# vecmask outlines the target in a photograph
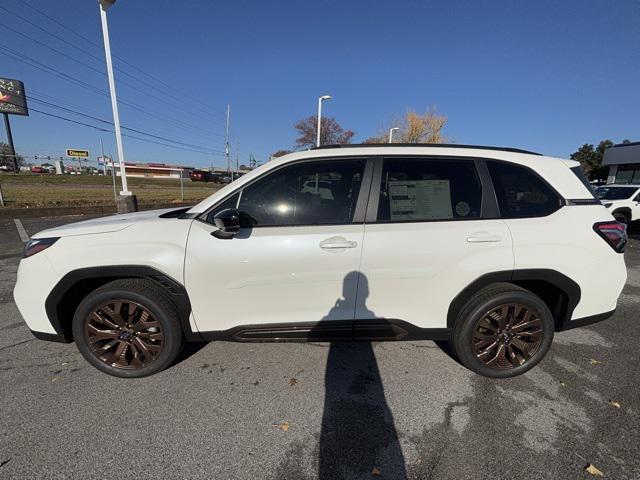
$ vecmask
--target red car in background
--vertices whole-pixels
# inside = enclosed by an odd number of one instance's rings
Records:
[[[211,181],[215,181],[215,179],[212,173],[208,171],[202,170],[193,170],[190,174],[190,179],[193,181],[207,182]]]
[[[33,173],[40,174],[47,173],[47,172],[43,167],[37,166],[32,166],[30,171]]]

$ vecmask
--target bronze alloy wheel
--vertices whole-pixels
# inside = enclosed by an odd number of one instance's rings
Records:
[[[150,311],[140,304],[127,300],[111,300],[93,309],[86,320],[84,328],[85,336],[90,347],[95,356],[108,365],[122,369],[139,369],[147,366],[158,357],[164,345],[164,335],[160,322],[154,318]]]
[[[544,335],[543,325],[539,312],[528,306],[517,303],[510,303],[497,306],[486,313],[477,323],[472,338],[474,352],[477,358],[487,366],[496,369],[509,369],[521,366],[537,353],[543,341]]]

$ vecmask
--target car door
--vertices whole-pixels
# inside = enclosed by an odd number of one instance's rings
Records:
[[[355,321],[373,318],[399,319],[424,328],[446,328],[448,308],[455,296],[480,276],[492,272],[512,270],[514,262],[510,232],[504,222],[498,218],[497,209],[484,161],[462,158],[420,157],[389,157],[377,160],[366,221],[361,274]]]
[[[630,220],[633,221],[640,219],[640,190],[638,190],[632,199],[631,204],[632,216]]]
[[[205,215],[193,222],[188,239],[185,263],[185,284],[189,293],[195,322],[200,331],[219,331],[242,325],[285,324],[353,319],[358,277],[352,273],[358,270],[362,251],[364,211],[370,185],[371,169],[363,158],[302,161],[284,166],[265,174],[232,195]],[[214,238],[213,215],[222,209],[236,206],[241,213],[242,229],[232,239]]]

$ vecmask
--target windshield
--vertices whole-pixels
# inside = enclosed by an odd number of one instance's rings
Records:
[[[603,186],[596,189],[596,194],[599,199],[604,200],[619,200],[626,199],[630,197],[635,193],[638,188],[636,187],[619,187]]]

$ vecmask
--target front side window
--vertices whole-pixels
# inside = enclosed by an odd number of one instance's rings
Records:
[[[473,160],[413,158],[393,158],[384,160],[377,217],[378,222],[413,222],[435,220],[455,220],[480,218],[482,193],[481,185]]]
[[[241,212],[245,226],[283,226],[329,224],[344,224],[352,222],[360,189],[365,164],[365,160],[325,160],[321,161],[304,162],[284,167],[258,180],[242,190],[238,208]]]
[[[501,216],[507,218],[539,217],[548,215],[559,209],[561,205],[561,201],[557,194],[540,178],[528,168],[504,162],[486,161],[496,194]]]

